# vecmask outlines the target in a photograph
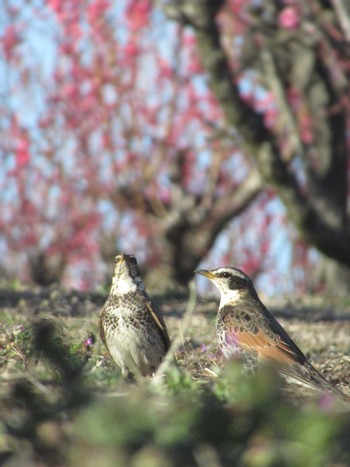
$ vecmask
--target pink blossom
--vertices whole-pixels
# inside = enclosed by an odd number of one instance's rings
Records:
[[[17,144],[16,153],[15,151],[16,162],[17,168],[21,168],[27,165],[30,159],[29,144],[28,140],[24,137],[23,137],[21,138],[20,138]]]
[[[67,84],[62,90],[62,94],[63,98],[70,99],[71,99],[77,96],[78,94],[78,90],[76,85],[74,84]]]
[[[191,48],[196,45],[196,36],[192,33],[186,33],[188,34],[184,34],[182,38],[182,42],[185,47],[187,47]]]
[[[308,114],[304,114],[299,118],[300,132],[302,141],[306,144],[310,144],[312,143],[314,138],[313,131],[312,119],[311,118]]]
[[[87,9],[87,14],[89,22],[92,23],[96,22],[101,21],[102,17],[105,13],[110,7],[110,2],[107,0],[96,0],[96,1],[89,5]]]
[[[132,0],[129,5],[126,13],[126,17],[129,24],[130,30],[136,31],[146,26],[149,20],[149,16],[151,7],[151,2],[148,0]]]
[[[12,53],[17,44],[19,39],[17,30],[16,29],[13,25],[10,25],[6,27],[6,28],[2,38],[2,44],[4,53],[7,60],[11,58]]]
[[[196,74],[200,74],[204,71],[203,70],[202,64],[197,56],[192,56],[194,57],[191,57],[190,61],[187,67],[187,71],[188,73],[193,75]]]
[[[278,22],[280,26],[281,27],[288,30],[293,30],[297,29],[300,23],[300,15],[294,7],[288,6],[281,11],[278,18]]]
[[[49,0],[48,3],[49,6],[51,7],[53,11],[57,13],[61,13],[62,9],[62,1],[60,0]]]
[[[72,21],[72,23],[69,29],[70,34],[72,38],[76,41],[80,39],[82,35],[82,30],[80,24],[76,21]]]
[[[278,118],[278,113],[276,108],[269,108],[264,114],[264,122],[267,128],[272,129],[274,128],[277,122]]]
[[[128,58],[132,58],[138,55],[140,51],[140,49],[138,45],[134,39],[130,39],[127,43],[124,48],[125,54]]]
[[[247,1],[245,0],[231,0],[231,2],[229,3],[231,11],[235,14],[242,14],[243,10],[247,7]]]
[[[164,204],[168,204],[171,200],[170,192],[169,188],[162,186],[161,185],[159,192],[159,198]]]
[[[158,61],[158,68],[159,72],[157,77],[157,81],[160,82],[165,79],[170,80],[173,76],[173,71],[172,67],[168,61],[164,59],[160,58]]]
[[[101,138],[102,146],[105,149],[109,150],[113,149],[113,141],[109,132],[105,131],[102,134]]]

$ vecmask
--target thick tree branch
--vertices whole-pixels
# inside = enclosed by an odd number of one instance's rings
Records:
[[[342,29],[347,42],[350,42],[350,20],[349,5],[344,4],[343,0],[332,0],[332,4],[334,5],[335,12],[336,12],[339,23]]]
[[[273,154],[270,150],[268,144],[261,146],[259,153],[261,175],[276,191],[280,196],[288,211],[289,218],[298,228],[304,240],[318,248],[322,253],[345,265],[350,265],[350,233],[343,229],[335,228],[324,222],[322,218],[309,201],[300,189],[298,182],[295,176],[289,169],[287,165],[279,158],[273,158]]]
[[[293,115],[286,97],[284,88],[279,78],[274,61],[274,58],[269,49],[266,47],[262,50],[261,55],[264,71],[265,80],[269,83],[270,88],[274,95],[281,115],[278,125],[278,132],[282,135],[283,132],[288,138],[288,153],[281,153],[282,158],[287,162],[291,160],[295,154],[303,152],[303,149],[295,119]]]

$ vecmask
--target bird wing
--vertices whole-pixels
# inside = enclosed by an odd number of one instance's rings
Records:
[[[161,314],[156,311],[152,306],[151,302],[147,300],[146,305],[148,310],[151,316],[151,317],[160,333],[164,341],[166,346],[166,350],[168,350],[170,346],[170,340],[165,323],[165,322]]]
[[[102,320],[104,312],[104,308],[103,308],[100,313],[99,317],[98,322],[99,331],[101,339],[107,350],[109,351],[109,350],[105,334],[104,326],[103,325]]]
[[[283,341],[279,336],[272,336],[260,329],[255,333],[242,330],[242,328],[227,329],[225,333],[225,337],[227,345],[235,345],[265,361],[271,363],[283,362],[286,364],[292,364],[298,362],[298,357],[288,343]]]
[[[263,363],[273,366],[283,374],[309,386],[320,389],[326,385],[321,383],[321,377],[324,382],[326,380],[308,363],[305,356],[305,361],[302,361],[299,356],[287,342],[277,336],[273,338],[261,330],[256,334],[252,334],[248,332],[236,332],[232,330],[227,330],[225,337],[227,344],[233,343],[249,354],[253,356]],[[314,372],[310,373],[309,365],[313,368]],[[320,376],[316,379],[314,373],[316,373]]]

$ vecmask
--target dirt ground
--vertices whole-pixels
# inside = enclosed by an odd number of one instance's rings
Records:
[[[90,356],[98,365],[103,360],[110,361],[98,336],[97,323],[98,314],[106,299],[106,295],[98,293],[65,292],[57,289],[37,290],[0,290],[0,371],[2,391],[6,382],[27,369],[20,336],[28,330],[32,321],[40,317],[54,317],[64,326],[69,340],[75,345],[82,344],[89,335],[97,337]],[[325,377],[345,392],[350,395],[350,304],[332,301],[317,297],[304,297],[297,300],[280,299],[276,300],[269,299],[264,302],[297,344],[316,367]],[[182,318],[187,305],[187,296],[178,296],[158,297],[154,301],[164,314],[171,338],[180,333],[181,339],[179,348],[176,353],[177,364],[187,369],[195,379],[207,378],[212,371],[216,372],[224,363],[217,346],[215,332],[215,319],[218,302],[218,297],[198,297],[196,308],[186,329],[183,328]]]

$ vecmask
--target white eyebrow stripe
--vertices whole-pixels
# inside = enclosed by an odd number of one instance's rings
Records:
[[[242,279],[247,280],[249,279],[247,275],[246,275],[242,272],[234,268],[225,267],[221,267],[214,270],[213,271],[214,274],[219,274],[224,272],[228,272],[229,273],[234,277],[238,277]]]

